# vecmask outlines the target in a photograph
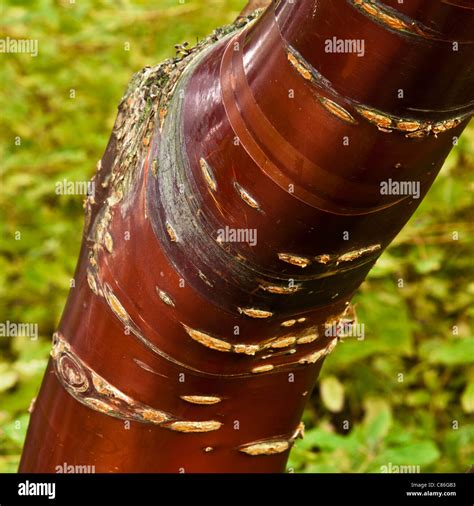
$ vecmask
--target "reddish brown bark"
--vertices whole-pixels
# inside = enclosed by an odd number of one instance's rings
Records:
[[[291,444],[300,434],[299,420],[324,358],[337,344],[337,336],[325,334],[332,324],[348,318],[348,303],[374,262],[415,210],[467,122],[474,98],[474,77],[472,72],[474,11],[441,1],[385,2],[310,0],[303,2],[276,2],[258,19],[177,63],[186,67],[170,100],[158,103],[150,78],[160,87],[159,73],[142,75],[141,89],[149,91],[152,114],[146,121],[132,115],[141,99],[133,92],[126,97],[97,176],[97,194],[87,204],[88,220],[75,280],[56,338],[52,359],[33,413],[20,470],[53,472],[57,464],[94,465],[97,472],[283,472]],[[382,194],[380,183],[387,180],[420,182],[420,197]],[[364,54],[327,52],[326,40],[364,40]],[[228,241],[230,230],[258,231],[256,244]]]

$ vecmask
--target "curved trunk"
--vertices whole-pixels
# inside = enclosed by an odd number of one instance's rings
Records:
[[[86,226],[75,282],[54,340],[51,360],[32,415],[20,471],[54,472],[57,465],[94,465],[96,472],[283,472],[291,444],[302,434],[301,415],[323,361],[337,344],[339,330],[352,318],[349,300],[381,253],[408,220],[431,185],[444,160],[466,124],[474,100],[473,45],[474,12],[464,1],[420,0],[399,4],[396,0],[276,2],[255,19],[249,17],[215,33],[192,50],[181,47],[181,57],[137,73],[123,100],[109,144],[95,176],[95,194],[86,200]]]

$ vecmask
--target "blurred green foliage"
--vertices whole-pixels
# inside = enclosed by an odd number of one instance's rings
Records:
[[[138,1],[4,0],[0,19],[1,37],[39,40],[39,55],[2,54],[0,108],[0,163],[0,229],[0,321],[39,323],[39,339],[0,337],[0,472],[16,471],[28,420],[28,406],[38,391],[54,331],[64,306],[80,246],[83,216],[82,197],[55,195],[55,184],[61,180],[83,181],[91,177],[108,140],[118,103],[133,72],[174,54],[173,44],[204,37],[214,28],[235,19],[245,0],[176,0]],[[327,360],[305,416],[306,437],[296,443],[288,467],[295,472],[380,472],[388,465],[420,466],[420,471],[466,471],[474,454],[474,369],[474,348],[470,330],[474,286],[472,275],[473,248],[470,193],[473,189],[474,131],[472,125],[460,139],[425,201],[370,274],[355,300],[360,324],[365,324],[365,339],[347,338]]]

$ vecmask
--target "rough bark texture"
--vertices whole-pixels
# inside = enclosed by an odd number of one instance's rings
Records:
[[[242,11],[240,15],[240,17],[245,17],[249,15],[258,9],[264,9],[269,5],[271,4],[271,0],[250,0],[243,10]]]
[[[468,120],[474,98],[474,77],[472,71],[474,12],[454,2],[420,0],[415,2],[310,0],[302,2],[276,2],[264,11],[219,30],[191,51],[183,47],[179,57],[136,74],[120,106],[116,124],[96,176],[96,194],[86,200],[86,226],[75,281],[53,344],[52,357],[32,416],[20,470],[54,472],[56,464],[95,465],[96,472],[283,472],[291,444],[302,435],[301,415],[325,356],[337,346],[339,325],[352,318],[349,300],[374,263],[415,210]],[[382,193],[380,183],[387,180],[420,182],[420,197]],[[365,54],[327,52],[326,40],[364,40]]]

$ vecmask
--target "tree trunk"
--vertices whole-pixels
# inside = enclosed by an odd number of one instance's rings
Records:
[[[301,415],[325,357],[335,348],[342,325],[352,319],[350,299],[377,259],[417,208],[468,120],[474,99],[473,46],[474,11],[465,0],[368,1],[309,0],[294,2],[277,1],[265,10],[219,30],[191,50],[181,45],[179,57],[136,74],[121,103],[112,135],[95,177],[95,193],[86,200],[86,226],[75,281],[53,343],[51,358],[33,413],[19,471],[54,472],[57,465],[95,466],[96,472],[283,472],[291,445],[302,434]]]

